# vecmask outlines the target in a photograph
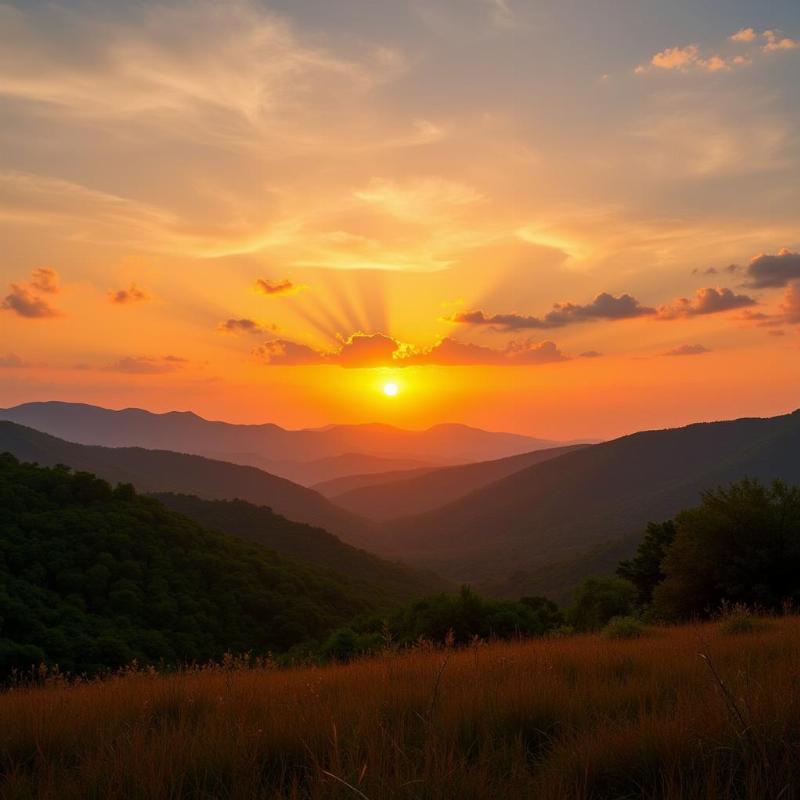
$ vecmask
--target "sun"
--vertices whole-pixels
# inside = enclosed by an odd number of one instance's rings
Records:
[[[388,382],[383,385],[382,389],[384,394],[389,397],[394,397],[398,395],[399,391],[399,385],[395,382]]]

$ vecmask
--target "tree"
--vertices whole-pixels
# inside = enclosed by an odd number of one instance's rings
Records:
[[[586,579],[576,591],[573,604],[567,611],[567,621],[577,629],[583,631],[599,630],[614,617],[630,616],[636,611],[637,588],[630,582],[618,577],[595,577]]]
[[[648,523],[643,541],[639,546],[636,554],[632,559],[620,562],[616,572],[618,576],[631,582],[636,588],[638,592],[638,601],[641,606],[651,605],[653,592],[656,586],[662,582],[665,576],[662,569],[662,563],[665,553],[675,538],[676,530],[674,521],[670,520],[662,523]]]
[[[757,481],[745,479],[726,488],[704,493],[698,507],[681,512],[675,518],[676,534],[662,561],[661,568],[666,578],[653,592],[653,606],[657,614],[665,618],[683,618],[711,613],[724,602],[760,607],[767,610],[779,608],[786,601],[800,601],[800,489],[777,481],[767,488]]]

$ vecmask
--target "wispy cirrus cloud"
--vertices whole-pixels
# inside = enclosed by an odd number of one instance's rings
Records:
[[[187,359],[168,355],[160,357],[140,356],[126,356],[101,368],[101,371],[121,373],[135,375],[153,375],[174,372],[183,368],[189,363]]]

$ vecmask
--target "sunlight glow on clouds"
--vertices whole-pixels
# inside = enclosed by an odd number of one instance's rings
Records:
[[[569,408],[585,420],[622,393],[645,409],[665,386],[690,386],[683,373],[704,361],[693,386],[727,385],[771,358],[787,387],[796,374],[797,288],[800,277],[800,6],[782,0],[739,16],[706,7],[642,0],[649,18],[621,6],[611,22],[600,4],[524,3],[513,0],[370,1],[290,2],[183,0],[59,4],[0,0],[0,280],[0,324],[7,351],[3,389],[16,400],[58,389],[76,399],[120,397],[129,379],[139,395],[163,407],[186,407],[186,389],[218,415],[267,413],[299,425],[359,417],[340,370],[318,369],[329,364],[367,369],[401,365],[425,373],[431,404],[417,411],[420,421],[446,411],[431,400],[461,391],[473,422],[492,424],[499,407],[524,415],[532,394],[565,426]],[[658,376],[643,362],[700,341],[708,350],[703,359],[662,359]],[[592,408],[568,401],[576,386],[600,386]],[[481,376],[497,366],[515,368],[508,388]],[[558,344],[526,336],[558,329]],[[738,394],[721,388],[701,402]]]

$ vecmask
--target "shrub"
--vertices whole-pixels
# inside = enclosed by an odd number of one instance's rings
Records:
[[[567,614],[567,622],[580,631],[588,631],[599,630],[614,617],[629,616],[633,614],[636,606],[637,590],[629,581],[614,577],[589,578],[576,590],[574,602]]]
[[[647,630],[640,620],[631,616],[620,616],[612,618],[602,631],[603,636],[609,639],[637,639],[646,635]]]

